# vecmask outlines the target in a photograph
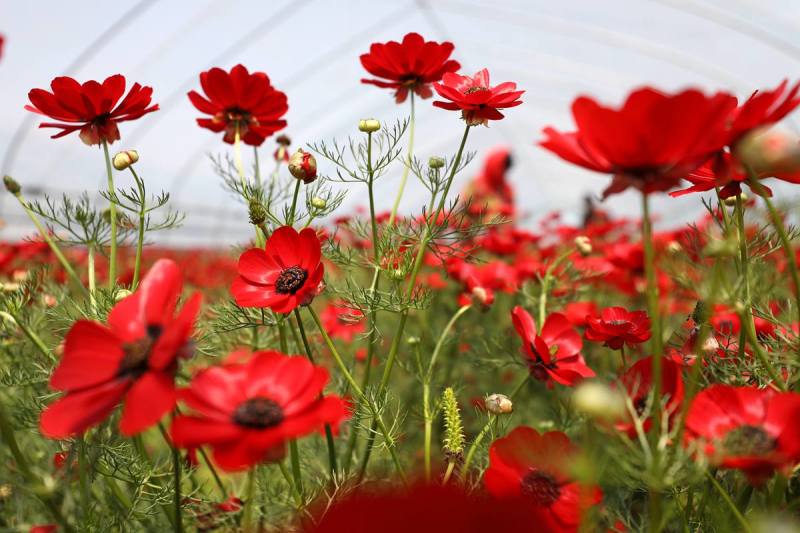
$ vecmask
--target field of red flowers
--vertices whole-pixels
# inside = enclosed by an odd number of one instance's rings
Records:
[[[384,90],[397,101],[397,122],[361,119],[348,140],[290,139],[284,135],[288,98],[265,73],[242,65],[203,71],[188,98],[197,111],[197,124],[224,143],[214,163],[223,186],[239,200],[254,237],[235,250],[171,249],[147,244],[149,232],[174,228],[185,215],[171,210],[168,192],[150,190],[147,156],[125,146],[125,122],[144,120],[159,109],[151,88],[114,73],[102,81],[55,77],[48,88],[31,88],[27,107],[58,142],[85,143],[87,170],[103,168],[108,178],[99,203],[84,196],[27,200],[25,181],[4,176],[5,188],[38,231],[27,241],[0,244],[0,528],[4,531],[140,531],[453,532],[796,531],[800,510],[800,396],[796,370],[800,348],[800,278],[792,217],[768,186],[771,179],[800,184],[800,143],[772,127],[800,106],[800,84],[785,83],[745,95],[633,88],[623,103],[605,104],[583,95],[572,102],[573,126],[546,128],[533,146],[609,180],[603,198],[631,189],[638,191],[642,210],[617,218],[588,197],[580,224],[568,224],[555,212],[526,227],[518,214],[525,204],[505,178],[513,157],[505,147],[477,155],[469,141],[522,105],[526,94],[513,82],[492,80],[489,69],[462,73],[454,45],[410,33],[396,41],[374,43],[360,58],[368,90]],[[415,114],[432,102],[442,121],[461,121],[464,136],[450,154],[421,155],[414,152]],[[650,198],[693,194],[705,211],[692,224],[655,232]],[[400,213],[399,206],[409,179],[421,182],[430,194],[416,212]],[[390,181],[397,194],[390,212],[375,212],[375,181]],[[365,197],[365,211],[352,217],[339,210],[346,185]],[[466,190],[451,187],[459,173],[472,177]]]

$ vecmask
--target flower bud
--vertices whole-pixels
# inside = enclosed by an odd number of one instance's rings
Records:
[[[669,242],[666,248],[668,253],[673,254],[677,254],[681,252],[682,248],[679,242],[673,240]]]
[[[379,130],[381,126],[380,122],[376,119],[361,119],[359,123],[358,127],[361,132],[370,133],[375,132]]]
[[[626,414],[625,401],[623,397],[617,390],[613,389],[605,384],[595,381],[586,381],[576,387],[572,397],[572,401],[575,409],[593,418],[607,420],[616,420],[621,418]]]
[[[115,297],[115,301],[119,301],[131,295],[132,293],[130,290],[126,289],[120,289],[116,292]]]
[[[496,415],[505,414],[509,414],[513,412],[513,403],[506,395],[494,393],[486,397],[484,401],[484,405],[489,412]]]
[[[732,257],[738,254],[738,239],[734,238],[729,238],[725,239],[714,239],[705,246],[703,250],[703,254],[708,257]]]
[[[417,345],[421,342],[420,341],[419,337],[413,336],[409,336],[406,340],[407,344],[412,346]]]
[[[446,162],[444,158],[434,156],[429,158],[428,164],[431,169],[439,169],[444,167]]]
[[[796,138],[779,131],[760,129],[747,134],[734,148],[735,155],[745,166],[751,169],[759,176],[771,176],[781,173],[793,173],[800,170],[800,144]]]
[[[287,135],[283,134],[278,136],[277,136],[275,140],[278,145],[286,147],[290,145],[291,144],[291,140],[290,139]]]
[[[494,292],[481,286],[474,286],[471,291],[472,300],[476,303],[480,305],[485,308],[489,308],[494,302]]]
[[[588,236],[578,236],[574,239],[574,243],[577,249],[581,255],[586,256],[592,253],[592,246],[591,241]]]
[[[296,178],[301,180],[307,184],[313,182],[317,177],[317,162],[313,155],[299,148],[290,158],[288,166],[290,173]]]
[[[4,184],[7,191],[16,196],[21,193],[21,187],[18,182],[9,176],[5,175],[3,179]]]
[[[327,207],[327,203],[325,199],[317,197],[315,197],[311,199],[311,206],[317,209],[321,210],[326,208]]]
[[[139,158],[139,153],[135,150],[127,150],[115,154],[112,160],[112,164],[116,170],[121,171],[126,169],[137,162],[138,162]]]
[[[263,205],[259,202],[255,200],[251,200],[249,204],[249,219],[252,224],[258,226],[262,224],[266,221],[267,215],[266,211]]]
[[[405,279],[406,275],[404,270],[402,269],[393,269],[389,274],[390,278],[395,281],[401,281]]]

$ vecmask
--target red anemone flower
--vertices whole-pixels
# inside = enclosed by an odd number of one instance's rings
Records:
[[[499,498],[523,498],[540,511],[543,522],[538,525],[542,531],[563,532],[576,532],[587,509],[601,501],[602,493],[598,488],[582,486],[571,479],[568,474],[571,462],[575,460],[578,451],[565,434],[557,431],[540,434],[533,428],[522,426],[516,428],[505,437],[492,442],[489,452],[489,466],[484,475],[484,484],[490,494]]]
[[[195,108],[213,118],[197,118],[197,125],[215,132],[224,132],[223,141],[229,144],[234,144],[237,130],[241,140],[248,145],[260,146],[266,138],[286,127],[286,121],[280,118],[288,111],[287,96],[272,86],[269,77],[263,72],[250,73],[244,65],[238,64],[229,73],[219,68],[213,68],[200,74],[200,81],[205,97],[195,91],[189,91],[188,96]]]
[[[652,370],[653,356],[639,360],[630,367],[620,379],[627,395],[630,399],[638,416],[642,416],[653,403],[652,395],[653,389],[653,381]],[[662,398],[658,401],[665,402],[665,413],[670,417],[676,414],[684,399],[684,386],[681,365],[670,359],[662,358],[661,390]],[[620,421],[614,426],[620,431],[626,432],[633,439],[638,434],[632,420]],[[643,428],[646,432],[650,430],[652,419],[648,417],[643,423]],[[651,413],[654,407],[650,407]]]
[[[752,484],[762,484],[777,469],[788,472],[800,461],[800,426],[796,423],[800,415],[800,393],[779,393],[771,389],[758,389],[754,387],[738,387],[716,384],[702,391],[694,398],[688,412],[686,420],[687,439],[701,441],[704,452],[714,464],[720,467],[742,470]]]
[[[360,56],[361,63],[368,72],[379,79],[361,79],[362,83],[375,85],[379,87],[394,89],[396,102],[401,103],[405,101],[410,90],[422,98],[429,98],[432,94],[430,84],[441,80],[443,75],[448,72],[455,72],[461,67],[457,61],[449,59],[454,47],[450,42],[425,41],[419,34],[413,32],[407,34],[401,43],[394,41],[383,43],[373,43],[370,47],[370,52]]]
[[[60,138],[80,129],[79,137],[87,145],[101,144],[105,142],[110,144],[121,138],[117,123],[137,119],[148,113],[159,110],[158,104],[151,105],[152,89],[135,82],[123,99],[126,83],[124,75],[116,74],[105,79],[102,83],[92,80],[81,84],[71,77],[58,77],[52,80],[51,85],[52,92],[36,88],[31,90],[28,94],[31,105],[25,105],[26,110],[46,116],[59,122],[50,122],[40,123],[39,128],[57,128],[62,130],[50,138]]]
[[[531,375],[536,379],[542,381],[552,380],[563,385],[572,386],[584,378],[596,376],[594,372],[588,367],[580,353],[582,346],[581,336],[573,327],[565,315],[557,312],[548,316],[539,335],[533,318],[522,307],[516,306],[512,311],[512,322],[523,343],[523,350],[529,359],[528,364]]]
[[[316,366],[302,356],[290,356],[274,351],[255,352],[246,363],[229,363],[201,370],[193,378],[189,387],[181,392],[181,400],[197,414],[176,416],[171,427],[172,439],[176,446],[187,448],[211,445],[216,463],[226,471],[241,470],[265,461],[277,460],[283,457],[284,446],[287,441],[313,432],[328,424],[336,426],[348,416],[346,401],[336,396],[322,396],[322,392],[329,379],[328,371],[322,367]]]
[[[628,311],[622,307],[607,307],[598,314],[587,317],[588,328],[585,332],[585,338],[590,341],[601,342],[606,346],[614,350],[621,350],[626,343],[629,347],[646,341],[651,337],[650,326],[650,321],[645,311]]]
[[[50,381],[51,388],[66,392],[64,396],[48,406],[42,414],[40,426],[43,434],[52,438],[63,438],[80,433],[104,420],[120,402],[125,401],[119,429],[125,435],[136,434],[155,424],[174,407],[176,400],[174,380],[179,358],[189,357],[192,352],[189,338],[201,303],[201,295],[196,293],[188,300],[179,313],[175,315],[176,305],[182,289],[181,269],[171,260],[161,259],[153,265],[136,291],[116,304],[108,316],[108,327],[86,319],[77,321],[66,336],[64,354]]]
[[[319,292],[325,268],[321,262],[321,247],[315,231],[309,227],[298,233],[292,226],[284,226],[274,231],[267,241],[264,249],[250,249],[240,256],[238,266],[239,277],[234,280],[230,290],[237,304],[244,307],[268,307],[278,313],[288,313],[300,305],[308,305]]]
[[[433,106],[448,110],[461,110],[463,119],[471,126],[483,124],[488,125],[488,120],[499,120],[505,117],[499,110],[520,105],[522,101],[518,98],[525,92],[516,90],[516,84],[512,82],[504,82],[492,88],[488,70],[484,69],[471,76],[464,76],[450,72],[444,74],[441,83],[434,83],[437,94],[449,101],[434,101]]]
[[[632,186],[646,193],[670,190],[727,143],[728,135],[727,127],[730,115],[736,104],[736,98],[722,92],[711,97],[692,89],[675,94],[667,94],[651,88],[643,88],[631,93],[621,108],[615,109],[602,106],[589,97],[580,97],[572,103],[572,113],[578,129],[570,133],[562,133],[549,126],[542,131],[547,138],[538,144],[569,162],[593,171],[614,175],[611,184],[604,192],[604,197],[621,192]]]
[[[341,302],[337,304],[331,302],[322,312],[320,316],[323,326],[330,337],[334,338],[338,338],[346,342],[351,342],[355,336],[364,332],[366,328],[365,324],[363,320],[364,316],[360,310],[347,307]]]

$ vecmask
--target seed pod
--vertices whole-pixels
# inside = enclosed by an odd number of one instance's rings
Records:
[[[249,219],[252,224],[258,226],[262,224],[266,221],[267,215],[266,211],[263,205],[259,201],[252,200],[249,204]]]
[[[4,184],[7,191],[16,196],[21,193],[21,187],[18,182],[11,177],[6,175],[3,179]]]

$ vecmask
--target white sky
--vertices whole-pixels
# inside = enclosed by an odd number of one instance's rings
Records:
[[[584,193],[602,191],[608,179],[566,164],[533,144],[546,124],[570,130],[569,104],[577,94],[589,94],[616,105],[632,87],[649,83],[670,91],[690,85],[730,90],[743,97],[759,87],[770,87],[785,77],[797,79],[800,74],[800,0],[521,0],[483,1],[293,0],[163,1],[100,0],[29,2],[0,0],[0,29],[7,41],[0,67],[0,158],[2,169],[30,188],[34,185],[53,191],[95,190],[104,179],[101,151],[84,146],[75,135],[53,141],[23,109],[30,87],[47,87],[54,76],[68,74],[80,80],[101,79],[116,72],[151,87],[163,110],[121,127],[122,140],[111,149],[137,148],[143,158],[137,167],[151,188],[172,191],[175,202],[189,212],[185,227],[166,239],[170,244],[231,244],[250,235],[246,215],[223,190],[205,155],[230,150],[217,135],[194,125],[198,114],[184,94],[199,85],[198,73],[216,65],[227,69],[241,61],[251,70],[267,71],[275,86],[289,95],[288,133],[296,146],[318,140],[343,139],[355,133],[359,118],[374,117],[389,122],[406,115],[408,107],[395,105],[390,91],[359,84],[365,74],[357,58],[375,41],[398,40],[408,31],[416,31],[429,39],[454,41],[456,58],[469,73],[488,66],[494,82],[515,81],[525,92],[523,105],[507,111],[507,119],[472,132],[468,148],[481,151],[498,144],[512,145],[516,164],[511,175],[521,206],[533,219],[554,208],[577,214]],[[433,108],[428,100],[418,106],[416,155],[423,157],[453,153],[463,129],[458,114]],[[678,200],[660,197],[655,209],[668,221],[683,220],[700,205],[696,196]],[[16,237],[24,230],[18,209],[3,194],[0,212],[9,223],[0,238]],[[390,208],[401,167],[394,173],[383,177],[376,187],[379,209]],[[639,200],[631,192],[607,202],[615,212],[634,214]],[[411,180],[402,208],[409,212],[422,204],[424,189]],[[361,187],[350,192],[343,209],[349,211],[366,202]],[[14,160],[5,157],[14,132],[23,127]],[[123,17],[128,22],[90,49],[90,45]],[[262,149],[262,161],[271,155],[274,145],[269,140]],[[459,177],[462,182],[477,170],[478,160]],[[322,162],[321,173],[333,170]],[[79,57],[87,58],[70,70]]]

